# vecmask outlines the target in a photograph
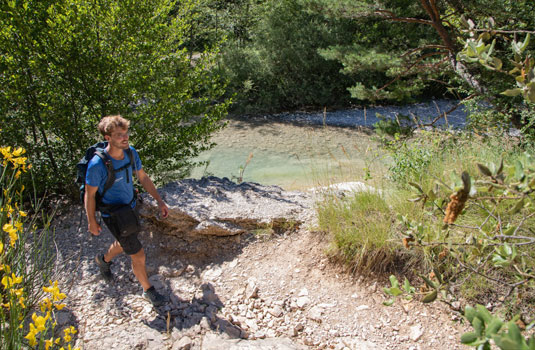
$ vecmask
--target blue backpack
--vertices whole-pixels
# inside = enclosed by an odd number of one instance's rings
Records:
[[[107,178],[102,193],[97,190],[96,197],[96,211],[106,211],[110,207],[102,203],[102,199],[107,191],[113,186],[116,178],[116,173],[126,170],[127,174],[126,180],[129,181],[130,177],[128,173],[128,168],[134,169],[134,158],[132,150],[129,147],[126,151],[131,162],[117,169],[114,169],[111,158],[105,150],[108,145],[107,140],[93,145],[87,149],[85,155],[77,164],[77,176],[76,183],[79,184],[80,196],[81,203],[84,204],[85,190],[85,182],[88,165],[92,158],[96,155],[101,158],[105,165],[107,170]],[[134,200],[136,196],[135,189],[134,191]]]

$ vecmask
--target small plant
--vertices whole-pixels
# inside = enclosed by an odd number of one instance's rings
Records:
[[[476,305],[476,307],[466,306],[464,316],[470,323],[475,331],[464,333],[461,337],[461,343],[477,348],[479,350],[491,350],[493,342],[499,349],[506,350],[535,350],[535,334],[527,338],[523,336],[517,323],[519,319],[518,315],[508,322],[504,322],[499,318],[493,315],[482,305]],[[530,330],[534,326],[534,322],[526,327],[526,330]]]
[[[392,157],[392,163],[389,167],[389,178],[397,185],[402,188],[406,188],[408,183],[412,181],[420,181],[419,177],[426,169],[430,164],[433,157],[432,151],[419,143],[411,143],[397,138],[393,141],[391,141],[387,147]]]
[[[411,268],[413,254],[402,249],[401,245],[394,239],[395,235],[392,229],[392,213],[385,198],[377,193],[364,191],[355,193],[352,197],[341,199],[335,196],[329,196],[319,203],[317,209],[320,229],[330,233],[332,239],[331,254],[347,264],[354,270],[364,274],[392,272],[396,270],[396,265],[404,261],[407,270]]]
[[[251,152],[243,165],[240,165],[239,170],[239,174],[237,177],[233,176],[232,177],[236,179],[237,183],[239,183],[243,182],[243,176],[246,168],[248,164],[249,164],[253,157],[253,153]]]
[[[391,285],[391,287],[383,289],[386,295],[394,297],[383,303],[386,306],[391,306],[394,302],[396,297],[403,295],[403,299],[409,300],[413,299],[416,290],[410,283],[406,277],[401,290],[400,288],[398,279],[392,274],[389,278]]]
[[[414,129],[411,125],[412,123],[410,117],[402,114],[397,114],[395,119],[391,119],[379,113],[376,113],[376,117],[380,120],[373,125],[376,133],[384,143],[388,137],[393,138],[404,138],[409,136],[413,134]]]

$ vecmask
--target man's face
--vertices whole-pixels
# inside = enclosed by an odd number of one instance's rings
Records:
[[[111,135],[106,137],[109,143],[114,147],[122,149],[127,149],[129,146],[129,129],[117,128],[111,133]]]

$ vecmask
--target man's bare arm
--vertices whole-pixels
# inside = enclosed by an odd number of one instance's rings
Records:
[[[96,214],[96,199],[95,197],[99,187],[87,185],[86,183],[85,188],[85,192],[84,201],[85,207],[88,223],[88,229],[91,234],[98,236],[102,230],[96,219],[95,212]]]
[[[157,202],[161,212],[162,218],[166,218],[169,212],[168,208],[166,204],[162,199],[149,176],[145,173],[143,169],[135,170],[138,177],[139,182],[141,183],[143,187]]]

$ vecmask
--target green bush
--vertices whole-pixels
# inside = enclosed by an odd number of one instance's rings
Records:
[[[388,169],[388,178],[401,188],[407,188],[409,182],[422,180],[421,179],[422,174],[425,174],[431,162],[434,158],[433,150],[429,148],[430,145],[426,143],[421,143],[417,141],[413,142],[407,140],[402,141],[398,138],[397,140],[389,143],[388,148],[391,158],[391,162]]]

